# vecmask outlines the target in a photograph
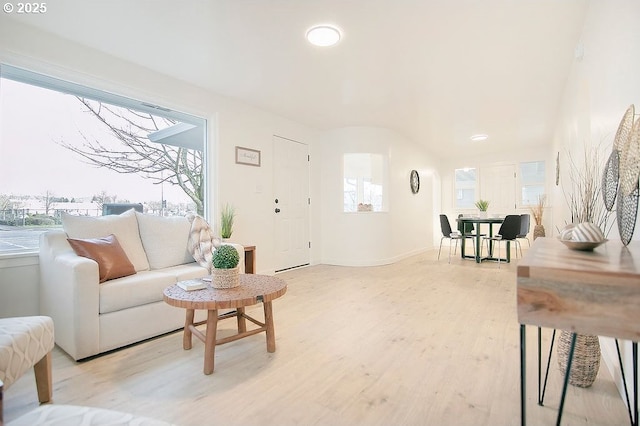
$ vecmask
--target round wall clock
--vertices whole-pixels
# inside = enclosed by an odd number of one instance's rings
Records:
[[[416,170],[412,170],[410,176],[410,185],[412,193],[414,194],[418,193],[420,186],[420,181],[418,172]]]

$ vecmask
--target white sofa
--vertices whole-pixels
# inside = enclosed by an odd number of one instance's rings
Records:
[[[63,230],[43,233],[40,242],[40,310],[42,315],[51,316],[55,325],[55,343],[76,361],[182,328],[185,320],[185,311],[168,305],[163,300],[163,289],[181,280],[203,277],[209,273],[208,269],[196,263],[188,248],[191,223],[186,217],[162,217],[143,214],[130,210],[120,215],[89,217],[65,215],[63,219]],[[98,263],[94,260],[76,255],[67,238],[89,239],[102,237],[114,234],[135,269],[135,274],[99,283]],[[244,247],[234,244],[240,255],[240,271],[244,272]],[[198,319],[206,319],[206,311],[198,311]]]

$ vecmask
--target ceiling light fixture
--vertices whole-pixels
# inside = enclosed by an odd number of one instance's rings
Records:
[[[334,45],[340,41],[341,37],[341,31],[337,27],[330,25],[322,24],[324,25],[317,25],[309,29],[306,33],[306,37],[308,41],[312,44],[317,46],[326,47]]]
[[[469,138],[473,141],[483,141],[487,139],[488,137],[488,135],[484,134],[477,134],[470,137],[472,138]]]

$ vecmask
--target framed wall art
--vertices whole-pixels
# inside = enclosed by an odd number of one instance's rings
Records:
[[[261,167],[261,152],[258,150],[237,146],[235,148],[235,163],[240,164]]]

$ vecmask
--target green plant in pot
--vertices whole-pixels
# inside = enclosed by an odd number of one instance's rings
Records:
[[[231,245],[224,244],[213,251],[212,262],[212,286],[217,289],[232,288],[239,285],[239,270],[238,265],[240,260],[238,251]]]
[[[235,215],[235,211],[234,207],[228,204],[225,204],[221,211],[221,222],[220,226],[221,236],[224,240],[230,238],[233,232],[233,227]]]
[[[489,201],[480,199],[475,204],[475,205],[478,209],[480,212],[480,216],[485,217],[486,217],[487,213],[486,213],[489,206]]]

